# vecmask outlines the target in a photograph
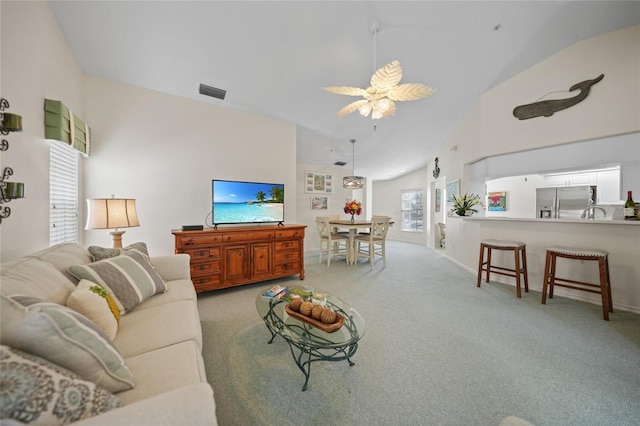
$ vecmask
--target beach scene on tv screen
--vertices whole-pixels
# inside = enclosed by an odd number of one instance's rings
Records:
[[[230,181],[221,181],[213,180],[213,224],[229,223],[283,222],[284,218],[284,184],[257,183]]]

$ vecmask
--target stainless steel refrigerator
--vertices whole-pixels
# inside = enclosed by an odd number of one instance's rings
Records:
[[[587,207],[595,205],[596,195],[596,186],[569,186],[565,187],[536,188],[536,203],[537,217],[542,218],[569,219],[580,219],[582,214]]]

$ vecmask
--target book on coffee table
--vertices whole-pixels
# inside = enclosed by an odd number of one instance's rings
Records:
[[[269,299],[274,298],[281,298],[287,293],[290,288],[289,287],[278,285],[276,285],[271,288],[262,294],[262,297]]]

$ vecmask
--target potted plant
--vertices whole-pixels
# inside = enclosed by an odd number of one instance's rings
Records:
[[[453,202],[453,210],[457,215],[462,216],[469,216],[478,211],[478,210],[473,207],[482,206],[480,195],[466,193],[461,196],[454,196],[450,198],[450,201]]]

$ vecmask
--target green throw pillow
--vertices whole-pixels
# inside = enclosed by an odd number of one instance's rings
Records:
[[[45,359],[71,371],[83,378],[103,387],[112,393],[134,388],[135,381],[121,354],[103,330],[83,315],[67,307],[27,296],[13,295],[8,297],[2,296],[2,308],[13,311],[10,322],[2,324],[1,343]]]
[[[93,282],[104,288],[114,299],[121,314],[125,314],[139,304],[156,294],[167,292],[166,284],[147,259],[143,253],[132,249],[119,256],[85,265],[76,265],[69,268],[70,273],[80,280],[85,279]]]
[[[22,423],[37,425],[64,425],[94,416],[122,406],[118,398],[104,389],[89,381],[83,380],[75,374],[43,359],[7,346],[0,346],[0,366],[1,382],[0,413],[2,419],[12,419]]]

